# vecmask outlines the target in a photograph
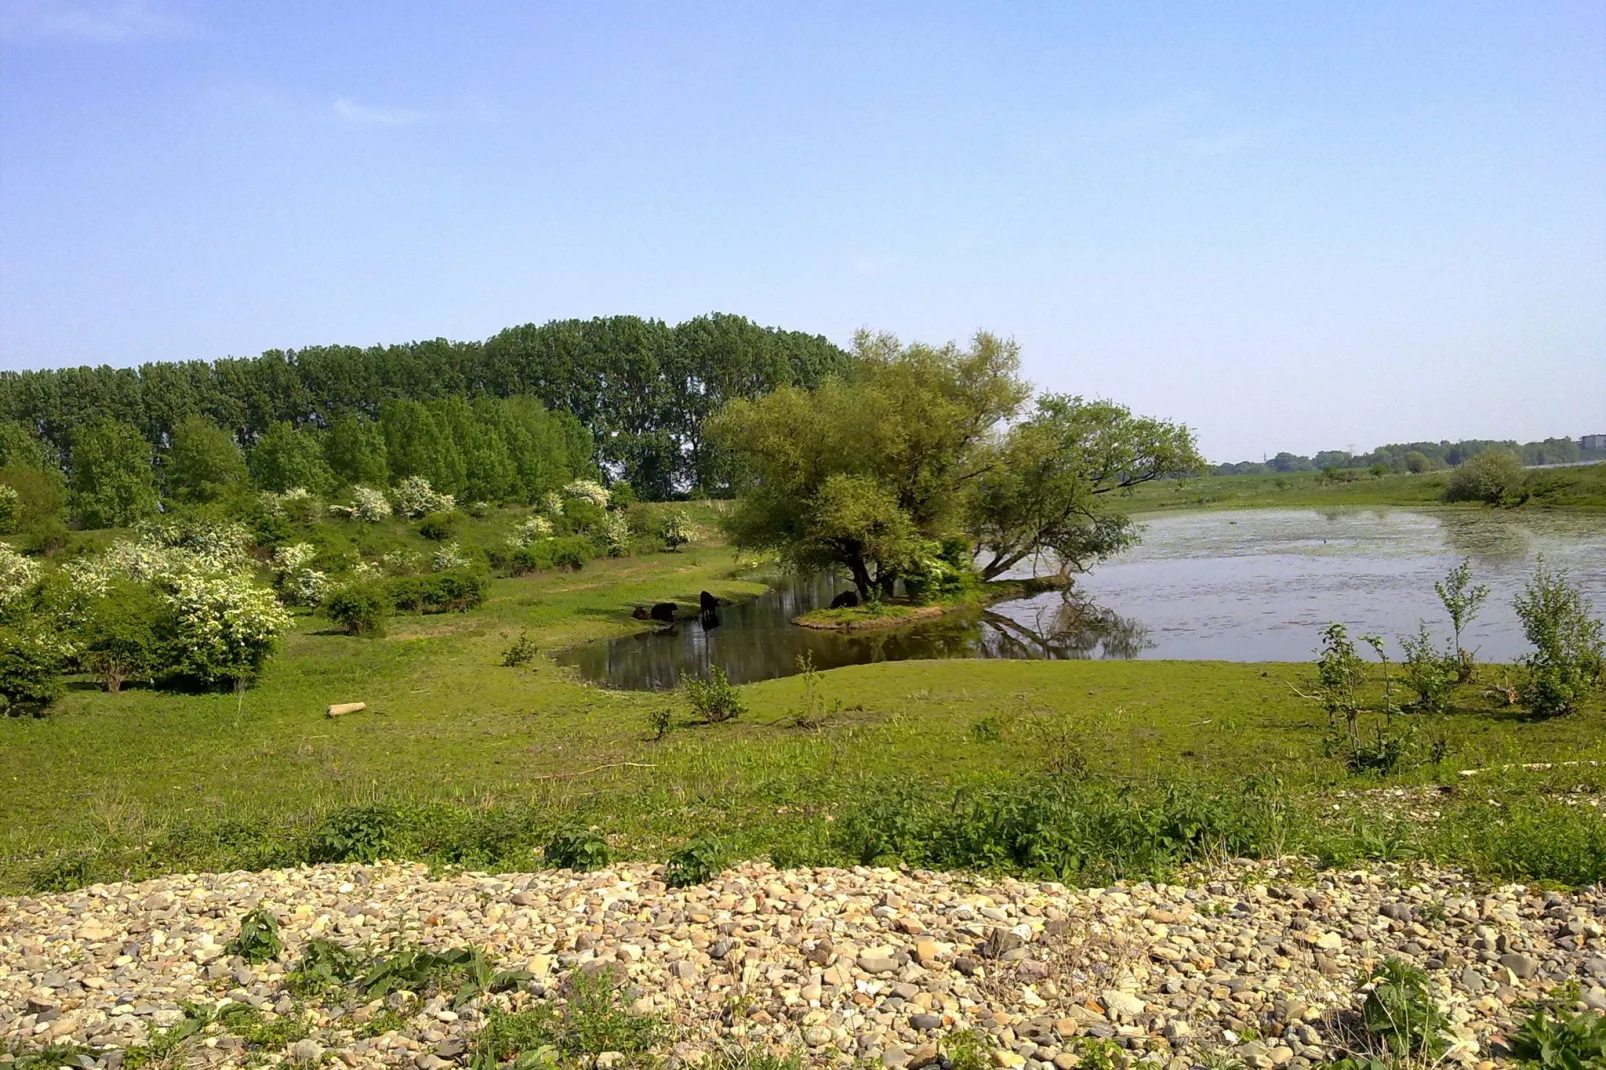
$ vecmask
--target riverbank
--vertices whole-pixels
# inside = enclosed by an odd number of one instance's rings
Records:
[[[836,609],[820,608],[795,617],[792,622],[801,627],[823,631],[860,632],[892,630],[1007,601],[1035,596],[1059,588],[1059,582],[1052,578],[1029,578],[1017,580],[996,580],[985,583],[981,588],[955,599],[924,604],[912,604],[905,602],[883,602]]]
[[[1418,474],[1390,473],[1377,478],[1365,472],[1352,473],[1353,478],[1333,480],[1321,472],[1302,472],[1204,477],[1182,480],[1160,480],[1141,485],[1120,499],[1122,507],[1132,512],[1278,507],[1398,506],[1403,507],[1443,506],[1449,472],[1437,471]],[[1606,510],[1606,462],[1586,466],[1528,470],[1528,498],[1517,510],[1570,509],[1595,511]],[[1462,503],[1451,508],[1487,509],[1491,507]]]
[[[925,1068],[944,1056],[956,1066],[1046,1070],[1138,1058],[1175,1070],[1227,1060],[1300,1070],[1376,1044],[1356,1023],[1360,981],[1387,956],[1423,969],[1429,996],[1446,1015],[1447,1062],[1468,1067],[1501,1055],[1529,1000],[1577,983],[1581,1009],[1606,1009],[1606,943],[1598,920],[1606,905],[1599,889],[1570,894],[1482,884],[1457,871],[1395,864],[1324,872],[1304,858],[1191,870],[1176,883],[1123,885],[1077,892],[1058,884],[884,869],[790,869],[743,864],[687,889],[667,889],[661,867],[628,864],[600,871],[435,875],[420,866],[360,865],[176,877],[55,896],[0,900],[0,1034],[26,1066],[112,1066],[158,1059],[199,1067],[281,1060],[310,1065],[336,1057],[348,1067],[441,1067],[468,1057],[492,1065],[547,1045],[562,1065],[774,1066]],[[298,969],[319,939],[355,957],[473,948],[498,969],[525,970],[494,992],[458,989],[458,976],[423,973],[389,996],[332,972],[317,984]],[[251,962],[230,947],[253,910],[272,919],[274,940]]]

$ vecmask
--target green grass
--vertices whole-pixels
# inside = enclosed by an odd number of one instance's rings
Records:
[[[1383,780],[1353,776],[1324,747],[1325,715],[1298,694],[1310,667],[1291,663],[958,661],[877,663],[741,687],[747,712],[730,724],[696,725],[679,696],[605,691],[585,684],[545,655],[568,644],[639,631],[632,608],[665,600],[695,605],[700,590],[737,600],[764,589],[726,548],[707,542],[681,551],[593,561],[584,570],[494,580],[486,605],[468,614],[396,617],[384,639],[346,637],[317,616],[303,616],[257,687],[240,695],[172,693],[132,687],[112,696],[80,679],[45,719],[0,719],[0,889],[56,888],[178,871],[277,866],[340,858],[407,857],[485,868],[530,868],[564,825],[597,826],[614,857],[664,860],[698,836],[718,841],[723,856],[831,863],[894,855],[932,864],[1032,869],[1076,856],[1087,878],[1159,868],[1240,840],[1244,850],[1303,849],[1333,860],[1417,854],[1466,862],[1485,871],[1580,883],[1606,875],[1606,824],[1570,790],[1606,791],[1606,770],[1590,765],[1463,779],[1458,768],[1553,760],[1606,760],[1606,712],[1598,694],[1578,717],[1530,723],[1467,686],[1449,716],[1421,721],[1420,737],[1443,739],[1444,757]],[[1433,822],[1412,822],[1365,792],[1381,786],[1448,785]],[[504,667],[503,652],[523,634],[542,652],[523,667]],[[516,520],[493,515],[467,531],[488,544]],[[326,706],[364,700],[369,711],[329,721]],[[669,705],[674,727],[659,741],[650,716]],[[416,540],[400,525],[365,539]]]
[[[1421,506],[1442,504],[1448,473],[1444,471],[1415,474],[1389,474],[1378,478],[1357,470],[1349,481],[1329,481],[1321,472],[1219,476],[1208,476],[1194,479],[1157,481],[1142,485],[1122,500],[1124,507],[1134,511],[1213,508],[1365,506]],[[1606,509],[1606,463],[1528,472],[1529,499],[1520,508]]]

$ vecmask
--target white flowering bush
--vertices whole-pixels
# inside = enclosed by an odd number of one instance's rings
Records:
[[[605,542],[609,556],[618,557],[627,555],[631,547],[631,534],[627,518],[621,512],[613,512],[605,515],[601,524],[599,533]]]
[[[273,554],[273,566],[275,571],[285,576],[292,574],[306,566],[317,554],[316,548],[309,543],[300,542],[278,547]]]
[[[576,479],[565,485],[562,492],[565,499],[582,499],[591,501],[600,508],[606,509],[610,500],[610,495],[607,489],[593,480]]]
[[[282,589],[283,597],[289,604],[304,607],[315,607],[321,605],[332,589],[333,585],[328,575],[322,571],[309,568],[300,568],[285,578]]]
[[[355,518],[367,523],[376,523],[390,518],[393,512],[391,504],[382,491],[362,485],[353,486],[352,495],[353,499],[352,514]]]
[[[544,516],[534,516],[524,521],[506,541],[507,545],[513,549],[521,549],[540,539],[552,536],[554,528],[552,522]]]
[[[470,564],[470,559],[462,550],[455,540],[445,544],[435,551],[431,560],[431,570],[435,572],[443,572],[461,568],[467,568]]]
[[[417,573],[423,569],[423,557],[419,553],[403,549],[396,549],[388,552],[380,557],[376,564],[378,568],[391,575],[405,575]]]
[[[6,544],[0,543],[0,608],[5,607],[28,593],[41,580],[42,568],[37,562],[25,557]]]
[[[139,544],[150,549],[178,551],[177,559],[187,560],[189,567],[209,571],[234,571],[248,567],[250,560],[247,552],[252,543],[249,531],[240,523],[197,520],[176,521],[170,520],[143,524],[138,528]]]
[[[387,574],[383,566],[377,562],[369,562],[359,559],[349,571],[352,582],[363,583],[384,578]]]
[[[6,484],[0,484],[0,534],[9,534],[15,531],[18,522],[21,504],[18,492],[12,487]]]
[[[271,591],[255,584],[245,572],[206,575],[189,573],[173,576],[164,593],[175,619],[173,671],[203,684],[240,683],[257,675],[277,644],[281,635],[291,627],[291,617]]]
[[[538,503],[538,508],[544,515],[554,517],[563,515],[563,497],[555,491],[548,491],[541,496]]]
[[[416,519],[433,512],[448,512],[454,510],[456,502],[454,496],[437,492],[431,487],[428,480],[421,476],[411,476],[395,486],[391,495],[396,511],[406,517]]]
[[[701,536],[701,531],[691,518],[690,514],[683,509],[669,510],[664,516],[660,532],[665,544],[673,551],[681,546],[695,541]]]

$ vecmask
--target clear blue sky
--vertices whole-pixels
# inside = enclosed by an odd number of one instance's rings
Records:
[[[9,368],[250,355],[271,347],[482,337],[513,323],[623,312],[677,320],[716,309],[845,341],[862,325],[936,342],[991,328],[1021,341],[1029,375],[1044,388],[1105,396],[1194,425],[1215,460],[1425,437],[1537,437],[1606,431],[1606,4],[1581,2],[698,4],[115,0],[0,0],[0,366]]]

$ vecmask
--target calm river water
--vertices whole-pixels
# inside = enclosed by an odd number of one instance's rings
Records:
[[[1394,638],[1425,620],[1438,636],[1450,634],[1432,584],[1463,557],[1472,559],[1475,580],[1491,587],[1491,597],[1463,640],[1485,660],[1512,660],[1526,648],[1510,604],[1541,554],[1551,566],[1566,568],[1595,601],[1597,612],[1606,611],[1606,515],[1495,512],[1481,510],[1344,509],[1340,510],[1262,510],[1180,514],[1148,518],[1142,544],[1079,579],[1074,602],[1051,594],[892,633],[849,635],[805,630],[790,624],[791,618],[825,603],[846,584],[827,576],[808,581],[780,579],[770,592],[751,602],[721,610],[717,621],[691,621],[563,651],[557,659],[604,686],[631,689],[673,688],[682,674],[723,667],[735,683],[791,675],[805,653],[817,668],[916,658],[1155,658],[1265,661],[1310,659],[1321,627],[1332,621]]]

